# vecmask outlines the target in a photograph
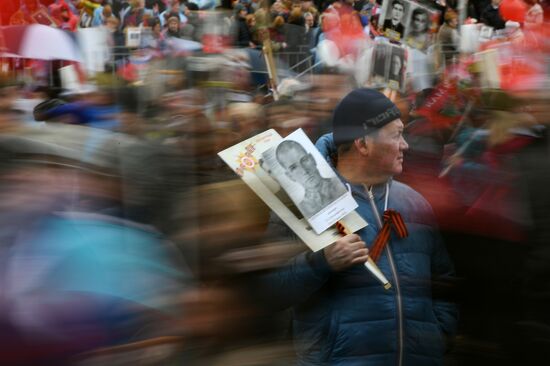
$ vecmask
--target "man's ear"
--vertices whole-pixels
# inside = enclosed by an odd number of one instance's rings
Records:
[[[364,156],[368,155],[368,151],[369,151],[367,144],[366,138],[357,138],[359,139],[355,139],[354,142],[355,147],[360,154]]]

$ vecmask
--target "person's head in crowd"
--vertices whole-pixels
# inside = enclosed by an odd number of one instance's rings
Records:
[[[154,17],[149,21],[148,26],[150,26],[154,37],[157,38],[160,36],[162,29],[160,21],[158,18]]]
[[[428,12],[424,9],[419,7],[415,9],[414,10],[412,14],[412,32],[419,34],[427,32],[429,27],[429,17]]]
[[[280,15],[276,17],[275,17],[273,21],[272,26],[274,28],[278,28],[282,27],[285,23],[284,17]]]
[[[307,11],[304,15],[304,20],[306,27],[310,28],[314,27],[314,17],[312,13],[308,12]]]
[[[175,33],[179,32],[180,28],[180,20],[178,16],[170,16],[167,23],[168,29],[168,31],[171,33]]]
[[[291,0],[280,0],[282,3],[283,4],[285,13],[289,13],[293,6],[293,1]]]
[[[256,25],[256,19],[254,14],[249,14],[247,15],[246,16],[246,22],[247,26],[251,29],[255,27]]]
[[[179,13],[180,11],[180,0],[172,0],[170,7],[170,12],[175,13]]]
[[[241,19],[245,19],[248,13],[248,12],[246,8],[243,4],[239,3],[235,4],[235,5],[233,10],[236,18]]]
[[[304,25],[304,20],[301,9],[300,7],[296,7],[291,11],[288,18],[287,23],[302,26]]]
[[[283,4],[280,0],[276,0],[271,7],[271,11],[275,16],[284,14],[285,13],[285,9]]]
[[[247,9],[250,9],[251,5],[251,0],[239,0],[240,3],[244,5]]]
[[[199,9],[198,5],[196,3],[192,2],[188,2],[186,6],[189,11],[198,11]]]
[[[404,5],[402,1],[400,0],[395,0],[392,2],[391,9],[391,16],[392,22],[397,23],[395,24],[400,23],[403,17],[404,13]]]
[[[152,13],[148,12],[144,12],[142,22],[143,26],[150,26],[151,21],[155,18],[154,17]]]
[[[332,122],[333,137],[338,149],[338,157],[337,168],[351,182],[360,182],[369,177],[369,184],[376,184],[384,182],[393,176],[402,173],[403,156],[408,146],[402,135],[404,127],[399,109],[392,101],[379,91],[362,87],[351,92],[342,99],[334,111]]]
[[[453,28],[456,28],[458,24],[458,16],[456,12],[451,9],[447,9],[444,16],[444,20],[447,25]]]
[[[313,1],[309,0],[302,0],[301,3],[301,7],[304,12],[310,11],[310,8],[314,7]]]
[[[496,7],[500,6],[500,5],[502,1],[503,0],[491,0],[491,4],[496,8]]]
[[[227,118],[231,121],[233,129],[242,139],[248,138],[256,134],[264,128],[266,127],[263,122],[263,118],[262,105],[255,103],[243,103],[239,102],[229,104],[227,108]]]
[[[104,18],[108,18],[112,16],[113,14],[111,5],[107,4],[103,6],[102,15],[103,13]]]
[[[134,9],[144,9],[145,7],[145,0],[131,0],[130,3],[131,8]]]
[[[164,15],[166,22],[167,23],[169,19],[173,17],[177,17],[179,20],[179,13],[175,12],[173,12],[169,11],[171,12],[166,12]]]
[[[279,144],[276,149],[276,158],[280,165],[284,168],[286,176],[293,181],[298,183],[306,189],[313,189],[319,185],[322,179],[315,160],[312,154],[307,152],[302,145],[297,142],[290,140],[286,140]]]

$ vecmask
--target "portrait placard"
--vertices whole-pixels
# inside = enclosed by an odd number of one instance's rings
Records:
[[[439,25],[440,12],[436,10],[411,1],[408,8],[409,10],[407,19],[405,26],[406,31],[404,37],[404,43],[408,46],[425,52],[434,42]]]
[[[371,84],[376,87],[387,87],[394,90],[403,91],[405,90],[405,86],[407,65],[407,53],[405,48],[401,46],[384,42],[377,42],[374,46],[371,75]]]
[[[406,34],[406,22],[408,18],[409,10],[411,5],[409,1],[403,0],[384,0],[378,23],[380,32],[383,35],[393,41],[401,42]]]
[[[289,190],[290,194],[286,191],[275,177],[280,176],[281,172],[274,173],[276,162],[266,162],[264,155],[268,150],[273,149],[273,155],[277,146],[288,139],[299,135],[290,135],[284,140],[275,130],[270,129],[218,153],[220,157],[270,208],[274,213],[278,215],[311,250],[318,251],[331,244],[339,238],[340,234],[333,225],[339,219],[352,233],[368,225],[354,210],[356,206],[347,211],[337,212],[336,208],[326,207],[310,218],[319,221],[323,218],[331,217],[336,218],[333,222],[317,233],[308,221],[296,206],[291,196],[298,197],[300,192]],[[311,146],[320,157],[319,153],[308,139],[310,145],[307,151],[311,152]],[[347,194],[343,194],[335,200],[345,201]],[[276,161],[276,156],[266,158]],[[328,174],[324,167],[321,174]],[[303,160],[306,165],[312,162]]]
[[[299,129],[292,133],[279,143],[262,154],[265,169],[281,186],[301,213],[318,235],[350,212],[358,207],[356,202],[336,174],[306,135],[303,130]]]

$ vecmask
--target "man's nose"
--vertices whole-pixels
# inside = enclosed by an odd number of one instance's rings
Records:
[[[402,135],[401,140],[402,140],[400,146],[401,150],[403,150],[404,151],[409,149],[409,146],[404,137]]]

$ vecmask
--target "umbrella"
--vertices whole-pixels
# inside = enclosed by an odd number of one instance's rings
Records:
[[[59,29],[39,24],[33,24],[29,25],[21,25],[0,27],[0,56],[5,57],[17,57],[41,60],[56,60],[81,61],[80,53],[77,44],[69,34]]]

